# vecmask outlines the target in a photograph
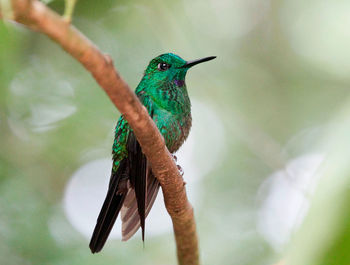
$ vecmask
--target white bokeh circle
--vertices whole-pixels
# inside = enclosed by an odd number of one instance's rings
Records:
[[[309,199],[315,188],[319,175],[316,173],[324,159],[324,155],[320,153],[311,153],[302,155],[288,162],[285,168],[277,171],[267,178],[260,187],[258,194],[259,200],[261,203],[258,213],[258,219],[257,226],[258,230],[262,235],[271,245],[277,251],[281,250],[288,242],[292,234],[301,224],[309,208]]]

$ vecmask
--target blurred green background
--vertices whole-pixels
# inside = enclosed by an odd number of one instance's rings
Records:
[[[149,61],[160,53],[173,52],[188,60],[214,55],[218,59],[194,68],[189,72],[186,81],[193,104],[194,122],[191,137],[179,154],[179,162],[184,168],[188,191],[195,208],[203,264],[263,265],[267,264],[330,265],[350,264],[350,177],[349,170],[350,150],[350,2],[346,0],[282,0],[248,0],[134,1],[78,1],[72,23],[113,59],[116,67],[131,87],[136,87]],[[62,265],[67,264],[161,264],[176,264],[175,246],[169,220],[160,195],[158,205],[146,223],[146,243],[143,249],[139,234],[125,244],[118,237],[119,224],[101,254],[92,255],[88,248],[89,238],[108,183],[113,132],[119,113],[93,79],[79,64],[48,38],[16,24],[0,21],[0,265],[36,264]],[[63,1],[51,1],[48,6],[63,14]]]

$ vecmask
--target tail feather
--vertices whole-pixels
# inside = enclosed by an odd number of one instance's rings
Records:
[[[142,151],[141,147],[133,133],[130,133],[128,140],[128,150],[129,172],[129,176],[132,188],[134,189],[137,204],[137,208],[139,216],[140,223],[142,231],[142,240],[144,241],[145,230],[146,206],[146,184],[147,164],[147,160],[145,156]]]
[[[136,221],[137,226],[135,232],[140,225],[142,229],[142,240],[144,240],[145,223],[146,213],[146,207],[147,193],[146,189],[147,183],[147,170],[148,172],[147,160],[142,151],[141,147],[133,133],[131,131],[128,136],[127,148],[128,154],[121,162],[116,172],[112,172],[111,178],[108,191],[100,213],[89,245],[92,252],[95,253],[100,251],[103,247],[108,237],[125,200],[126,199],[127,204],[134,204],[131,213],[132,220],[134,221],[135,215],[138,215]],[[133,196],[128,195],[131,191]]]
[[[126,241],[132,237],[141,226],[140,221],[140,217],[138,213],[137,204],[135,193],[133,189],[129,189],[128,193],[124,202],[121,210],[122,226],[122,241]],[[153,175],[150,169],[148,169],[147,180],[147,185],[146,206],[145,217],[147,217],[150,211],[157,196],[159,189],[160,185],[157,179]]]
[[[124,173],[126,169],[126,162],[127,161],[123,160],[120,165],[116,173],[112,175],[108,191],[106,197],[99,215],[97,221],[89,246],[93,254],[94,253],[99,252],[103,247],[109,235],[118,215],[121,208],[123,204],[126,194],[126,190],[118,190],[119,185],[121,181],[127,181],[122,179]]]

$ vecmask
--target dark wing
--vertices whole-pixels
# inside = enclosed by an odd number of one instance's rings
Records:
[[[93,253],[98,252],[102,249],[108,237],[123,204],[129,189],[129,185],[133,189],[135,194],[142,232],[142,240],[144,240],[144,235],[146,203],[146,179],[147,161],[145,156],[142,152],[141,147],[137,141],[132,131],[131,131],[128,136],[126,148],[128,155],[121,161],[119,166],[115,173],[112,170],[112,174],[108,191],[97,221],[90,243],[90,248]]]
[[[106,197],[99,215],[97,221],[89,246],[93,254],[94,253],[99,252],[103,247],[108,237],[118,215],[124,201],[125,197],[127,193],[127,176],[125,173],[127,172],[128,162],[126,158],[122,160],[116,172],[112,172],[111,178],[108,191]]]
[[[142,154],[142,166],[132,167],[136,170],[141,170],[141,172],[136,172],[133,174],[136,181],[135,185],[135,189],[129,188],[126,198],[121,209],[122,227],[122,240],[125,241],[132,237],[141,225],[142,231],[142,238],[144,241],[144,232],[145,220],[152,207],[158,193],[160,185],[157,179],[153,175],[146,159],[142,152],[139,143],[135,140],[128,143],[134,143],[134,148],[131,148],[140,155]],[[140,99],[146,107],[152,119],[154,115],[154,110],[152,105],[152,101],[140,90],[137,94]],[[140,157],[137,161],[141,161]]]
[[[136,229],[141,225],[142,231],[142,240],[144,240],[145,219],[154,201],[159,189],[159,184],[152,174],[151,181],[150,190],[148,190],[146,195],[147,174],[149,171],[146,158],[137,140],[123,116],[120,117],[116,129],[116,134],[113,148],[114,162],[120,161],[118,168],[115,171],[113,168],[109,188],[107,194],[96,224],[90,243],[90,248],[93,253],[98,252],[102,249],[121,209],[126,197],[129,205],[133,205],[132,215],[130,216],[131,220],[135,220],[135,209],[137,203],[137,209],[138,217]],[[152,102],[149,100],[146,106],[152,118],[153,114]],[[139,96],[140,99],[144,104],[146,101],[142,99],[144,95],[141,90]],[[148,194],[150,200],[145,201]],[[126,195],[130,193],[132,195]]]
[[[146,204],[146,187],[147,161],[146,157],[142,152],[141,147],[132,131],[129,136],[128,143],[128,149],[129,157],[128,155],[129,167],[129,174],[131,186],[134,190],[136,198],[137,205],[141,228],[142,228],[142,240],[144,241],[145,216]]]

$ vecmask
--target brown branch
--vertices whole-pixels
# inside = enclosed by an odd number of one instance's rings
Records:
[[[157,128],[145,109],[126,83],[120,76],[114,67],[111,58],[107,55],[102,54],[94,44],[75,28],[69,24],[57,14],[40,2],[36,0],[12,0],[12,5],[14,13],[14,20],[40,32],[48,36],[82,64],[93,76],[97,82],[105,91],[110,99],[125,117],[133,130],[142,147],[142,149],[152,166],[152,170],[162,186],[166,208],[172,219],[177,247],[177,253],[179,264],[184,265],[199,265],[198,243],[193,211],[192,207],[188,201],[183,180],[171,155],[165,145],[164,140]]]

